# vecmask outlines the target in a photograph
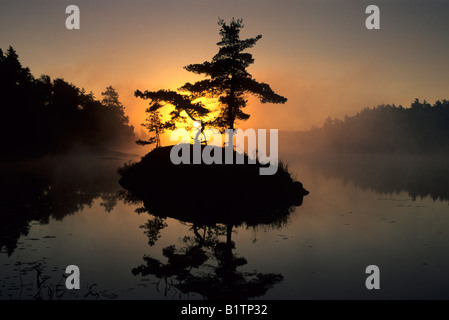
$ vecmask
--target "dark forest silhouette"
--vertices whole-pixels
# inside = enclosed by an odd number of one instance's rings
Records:
[[[125,114],[123,105],[119,102],[117,93],[110,85],[102,94],[102,100],[97,100],[92,93],[88,93],[72,84],[60,79],[51,80],[49,76],[45,75],[35,78],[31,73],[29,68],[22,67],[17,54],[13,48],[9,47],[5,53],[0,48],[0,104],[2,115],[2,123],[0,127],[1,145],[1,153],[4,157],[19,156],[37,156],[52,153],[65,153],[76,147],[85,147],[89,149],[99,151],[109,149],[117,149],[126,145],[130,145],[135,139],[134,130]]]
[[[421,102],[417,99],[408,108],[392,105],[381,105],[375,108],[365,108],[354,116],[345,116],[344,120],[327,118],[322,128],[314,128],[309,131],[296,135],[297,144],[290,147],[303,148],[305,153],[318,152],[379,154],[408,154],[449,155],[449,100],[437,101],[432,105],[425,101]]]
[[[111,160],[112,166],[104,158],[88,156],[93,153],[111,157],[125,155],[111,150],[125,148],[133,144],[135,139],[134,130],[125,114],[124,109],[114,88],[109,85],[102,94],[101,101],[96,99],[93,95],[61,79],[52,80],[46,74],[37,79],[32,75],[29,68],[22,67],[17,52],[10,46],[5,53],[0,49],[0,107],[2,112],[0,173],[2,177],[0,188],[0,249],[11,255],[17,247],[17,242],[20,236],[27,235],[33,222],[44,224],[48,223],[50,218],[61,220],[66,216],[83,210],[84,206],[90,206],[96,198],[102,198],[105,210],[111,211],[117,200],[117,193],[120,187],[117,183],[116,169],[119,163]]]
[[[436,101],[433,105],[415,99],[409,108],[392,105],[383,105],[373,108],[366,108],[353,116],[345,116],[344,120],[328,118],[322,127],[305,132],[280,132],[280,149],[282,154],[293,154],[309,165],[310,169],[321,171],[325,177],[342,179],[344,183],[350,182],[362,189],[368,189],[380,194],[396,194],[405,190],[413,200],[429,196],[435,200],[449,201],[449,172],[447,168],[449,149],[449,100]]]

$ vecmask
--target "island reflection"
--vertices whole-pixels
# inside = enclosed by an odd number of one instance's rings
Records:
[[[181,247],[172,244],[162,249],[162,254],[167,259],[165,263],[148,255],[143,256],[143,264],[132,269],[134,275],[148,276],[152,275],[157,278],[156,288],[166,296],[171,289],[177,289],[180,294],[196,293],[207,299],[213,300],[222,299],[248,299],[263,296],[272,286],[283,281],[282,274],[238,271],[238,268],[247,264],[247,260],[234,253],[236,245],[232,238],[233,229],[239,226],[244,225],[255,228],[260,225],[269,225],[273,228],[282,228],[288,221],[289,216],[294,210],[295,206],[292,206],[270,222],[266,217],[261,217],[260,224],[255,217],[251,217],[250,224],[242,221],[246,218],[244,212],[239,212],[234,215],[233,222],[225,223],[213,220],[213,212],[195,213],[189,222],[188,213],[183,213],[181,222],[189,226],[190,235],[184,236]],[[148,245],[153,246],[160,237],[160,231],[169,226],[165,219],[170,218],[181,219],[175,212],[171,212],[168,205],[167,210],[163,212],[152,212],[152,217],[141,227],[148,238]],[[141,201],[128,192],[123,192],[122,197],[126,202],[135,204]],[[137,210],[140,213],[145,212],[150,213],[145,205]],[[201,219],[201,214],[208,218]]]
[[[171,289],[176,289],[179,294],[196,293],[206,299],[248,299],[263,296],[272,287],[283,280],[283,275],[273,273],[245,272],[237,269],[247,264],[247,260],[235,254],[236,244],[232,239],[233,229],[243,226],[256,228],[261,225],[268,225],[274,228],[281,228],[287,224],[289,217],[296,207],[302,204],[304,196],[308,194],[301,184],[293,180],[285,167],[280,166],[280,170],[273,176],[259,176],[256,165],[218,165],[214,166],[198,165],[175,166],[168,159],[169,147],[156,149],[142,159],[139,163],[123,168],[120,183],[126,189],[121,196],[124,201],[131,204],[144,204],[137,212],[148,212],[153,217],[141,226],[147,236],[149,245],[153,246],[160,237],[160,231],[169,226],[165,219],[173,218],[189,226],[191,234],[183,238],[181,247],[170,245],[162,249],[162,254],[166,259],[166,263],[147,255],[143,257],[144,263],[132,269],[133,275],[154,276],[157,280],[156,288],[163,291],[166,296]],[[175,191],[169,192],[172,183]]]

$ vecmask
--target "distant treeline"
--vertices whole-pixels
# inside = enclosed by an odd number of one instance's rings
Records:
[[[327,151],[341,153],[378,153],[401,154],[449,154],[449,100],[438,101],[431,105],[425,101],[421,103],[417,98],[409,108],[392,105],[381,105],[375,108],[366,108],[354,116],[345,116],[344,120],[327,118],[322,128],[315,128],[300,135],[301,146],[307,151]]]
[[[117,93],[114,88],[108,86],[102,94],[102,100],[97,100],[92,93],[88,93],[72,84],[60,79],[51,80],[49,76],[45,75],[35,78],[31,73],[29,68],[22,67],[17,54],[13,48],[9,47],[5,54],[0,48],[0,101],[1,123],[0,127],[1,141],[1,153],[4,157],[17,156],[34,156],[52,153],[65,153],[76,147],[82,147],[92,150],[116,149],[125,144],[132,145],[135,140],[134,130],[125,114],[123,105],[119,102]]]

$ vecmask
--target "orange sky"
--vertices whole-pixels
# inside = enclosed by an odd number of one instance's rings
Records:
[[[242,128],[275,128],[281,130],[308,130],[313,125],[321,126],[327,116],[343,118],[345,114],[351,115],[366,107],[386,103],[409,105],[414,98],[426,99],[432,103],[438,99],[449,98],[449,55],[448,20],[449,5],[448,1],[372,1],[356,0],[340,1],[218,1],[214,0],[156,1],[30,1],[19,0],[0,3],[0,47],[4,49],[11,45],[16,49],[24,66],[28,66],[36,77],[46,73],[53,78],[60,77],[95,94],[98,99],[106,86],[111,85],[117,89],[131,121],[139,133],[146,103],[134,97],[134,90],[175,89],[188,81],[192,82],[202,78],[183,70],[184,65],[210,60],[217,51],[218,31],[217,16],[227,19],[234,17],[244,19],[243,37],[264,36],[251,51],[256,63],[248,69],[256,80],[270,84],[274,91],[288,98],[286,105],[262,105],[251,98],[247,110],[251,115],[250,121],[240,124]],[[368,4],[377,4],[381,11],[381,30],[368,31],[365,27],[365,9]],[[78,5],[81,12],[81,29],[68,31],[65,27],[65,7],[70,4]]]

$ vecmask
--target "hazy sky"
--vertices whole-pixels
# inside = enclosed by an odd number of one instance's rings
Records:
[[[144,0],[124,1],[109,0],[81,1],[72,0],[46,1],[0,0],[0,47],[5,50],[10,44],[16,49],[24,66],[30,67],[33,75],[48,74],[53,78],[60,77],[95,94],[98,98],[106,86],[111,85],[117,89],[133,124],[140,130],[139,125],[145,117],[144,110],[146,103],[134,97],[134,90],[175,89],[188,81],[192,82],[202,78],[183,70],[184,65],[210,60],[217,51],[216,44],[219,40],[217,18],[243,18],[245,26],[242,37],[264,36],[251,51],[256,61],[249,70],[256,80],[268,83],[278,93],[288,98],[286,105],[261,105],[252,98],[247,109],[252,118],[240,126],[244,128],[276,128],[282,130],[307,130],[313,125],[321,126],[327,116],[343,118],[345,114],[352,115],[365,107],[386,103],[409,105],[414,98],[425,99],[432,103],[438,99],[449,98],[449,1],[415,0],[395,1],[334,0],[286,1],[243,0],[235,1],[195,0],[159,1]],[[79,6],[81,13],[81,30],[67,30],[65,8],[71,3]],[[365,25],[365,9],[370,3],[380,7],[380,30],[366,30]]]

